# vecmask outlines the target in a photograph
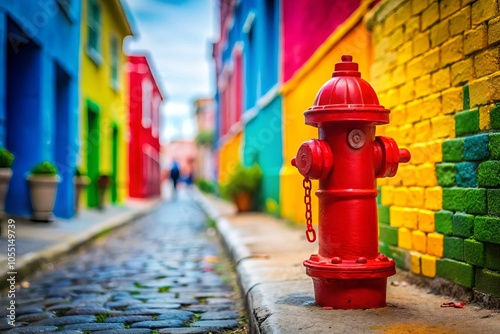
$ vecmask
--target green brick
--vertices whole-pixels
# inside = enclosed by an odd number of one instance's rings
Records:
[[[487,214],[487,194],[486,189],[471,188],[467,188],[465,191],[465,206],[464,210],[468,213],[473,214]]]
[[[479,165],[478,170],[478,187],[500,187],[500,160],[490,160],[484,162]]]
[[[456,213],[453,215],[452,228],[452,235],[457,236],[468,238],[473,235],[474,221],[474,216],[469,214],[461,213]]]
[[[435,212],[434,216],[435,220],[435,228],[436,232],[438,232],[442,234],[448,235],[452,234],[452,224],[453,212],[445,210],[443,210]]]
[[[390,224],[390,206],[378,205],[378,219],[379,223],[388,224]]]
[[[485,247],[485,267],[491,269],[495,270],[500,271],[500,245],[488,243],[484,243]]]
[[[377,204],[381,204],[381,187],[379,186],[377,186],[378,193],[377,198]]]
[[[489,144],[490,158],[494,160],[500,160],[500,132],[496,132],[498,133],[490,133],[489,136]]]
[[[500,189],[488,189],[487,192],[487,197],[488,215],[500,217]]]
[[[453,259],[458,260],[464,260],[464,239],[457,237],[444,236],[444,242],[443,246],[444,248],[443,253],[444,257]]]
[[[450,259],[438,259],[436,262],[436,270],[437,276],[447,279],[460,285],[470,288],[474,286],[475,271],[473,266],[464,262],[454,260]]]
[[[476,216],[474,223],[474,236],[476,240],[481,241],[497,244],[500,244],[500,218],[495,217],[483,216]]]
[[[485,293],[496,297],[500,297],[500,273],[486,269],[476,269],[475,285],[475,289]]]
[[[455,114],[455,128],[456,136],[463,136],[469,134],[475,134],[479,132],[479,109],[473,109],[471,110],[463,111]]]
[[[467,110],[470,109],[470,101],[469,86],[467,85],[466,84],[463,88],[463,110]]]
[[[379,240],[378,242],[378,246],[379,252],[380,253],[384,254],[389,257],[390,255],[389,245]]]
[[[464,160],[464,138],[459,138],[457,139],[447,140],[442,143],[442,147],[443,161],[448,162],[459,162]]]
[[[485,266],[485,247],[484,243],[477,241],[473,239],[464,239],[464,259],[467,263],[478,266],[483,267]]]
[[[443,209],[447,210],[456,211],[465,211],[466,202],[465,202],[466,188],[453,187],[451,188],[443,188]]]
[[[492,129],[500,129],[500,104],[497,103],[494,108],[490,111],[490,122]]]
[[[409,256],[407,251],[403,249],[393,246],[389,246],[389,254],[385,254],[390,258],[392,258],[397,266],[401,268],[409,270],[410,269],[408,256]]]
[[[379,240],[387,244],[396,246],[397,244],[398,246],[398,228],[392,226],[381,224],[379,226]]]
[[[456,185],[456,173],[455,164],[453,163],[438,163],[440,164],[436,164],[436,174],[438,182],[439,185],[443,187],[451,187]]]

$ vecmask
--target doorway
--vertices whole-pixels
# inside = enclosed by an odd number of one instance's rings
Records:
[[[97,180],[99,176],[99,157],[100,153],[99,149],[100,145],[99,116],[99,107],[95,104],[87,100],[87,150],[86,154],[87,162],[87,174],[91,181],[90,185],[87,188],[87,197],[88,207],[98,207],[98,193]]]

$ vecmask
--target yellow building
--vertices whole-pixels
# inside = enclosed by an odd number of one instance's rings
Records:
[[[364,79],[368,79],[371,59],[371,38],[362,21],[364,16],[368,10],[368,2],[364,2],[345,22],[340,25],[292,77],[282,87],[283,105],[283,143],[284,165],[281,171],[281,187],[280,191],[281,205],[281,216],[296,223],[305,221],[304,191],[298,191],[302,185],[303,176],[299,174],[296,168],[291,166],[291,160],[296,154],[298,149],[302,142],[318,136],[317,129],[306,125],[303,114],[313,103],[316,95],[323,84],[331,78],[331,74],[334,68],[334,64],[340,61],[342,55],[349,54],[353,56],[353,60],[359,64],[359,70]],[[312,201],[313,205],[313,212],[317,212],[317,197],[314,196]],[[313,192],[317,190],[317,182],[313,181]],[[313,222],[317,218],[313,216]]]
[[[80,160],[79,169],[90,177],[91,183],[87,190],[87,203],[89,207],[97,207],[97,180],[100,175],[109,175],[112,181],[107,202],[120,203],[128,194],[128,106],[126,102],[126,94],[128,87],[123,69],[126,59],[122,49],[123,41],[126,36],[134,34],[120,0],[86,0],[82,2],[81,39],[81,67],[80,136],[81,141],[80,150]]]

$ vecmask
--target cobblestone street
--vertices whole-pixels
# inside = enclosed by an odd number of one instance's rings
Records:
[[[34,277],[23,281],[16,291],[16,327],[12,330],[3,317],[0,328],[11,333],[38,333],[55,331],[66,333],[217,333],[240,327],[241,306],[237,299],[238,295],[230,281],[232,276],[229,261],[220,255],[221,250],[213,229],[207,229],[207,218],[186,190],[175,201],[162,204],[156,211],[120,229],[100,237],[89,246]],[[2,293],[2,315],[6,313],[6,295]]]

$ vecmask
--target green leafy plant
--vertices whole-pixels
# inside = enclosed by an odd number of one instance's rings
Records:
[[[0,148],[0,168],[10,168],[14,160],[14,156],[10,151],[5,148]]]
[[[79,168],[77,167],[75,170],[75,174],[73,174],[77,177],[86,176],[86,174],[81,172]]]
[[[205,193],[215,193],[216,189],[216,184],[213,182],[209,181],[205,179],[197,179],[196,182],[196,184],[198,188],[201,191]]]
[[[256,192],[259,188],[261,183],[262,177],[262,171],[260,167],[256,164],[249,167],[245,166],[239,163],[230,175],[227,183],[221,187],[221,192],[223,196],[230,198],[239,193],[248,193],[252,194]]]
[[[57,167],[53,164],[47,161],[45,161],[37,165],[32,168],[31,173],[33,175],[48,176],[52,176],[57,174],[58,172]]]
[[[200,131],[199,131],[197,135],[195,140],[196,140],[197,145],[202,146],[212,146],[214,142],[215,138],[215,136],[214,131],[204,130]]]

